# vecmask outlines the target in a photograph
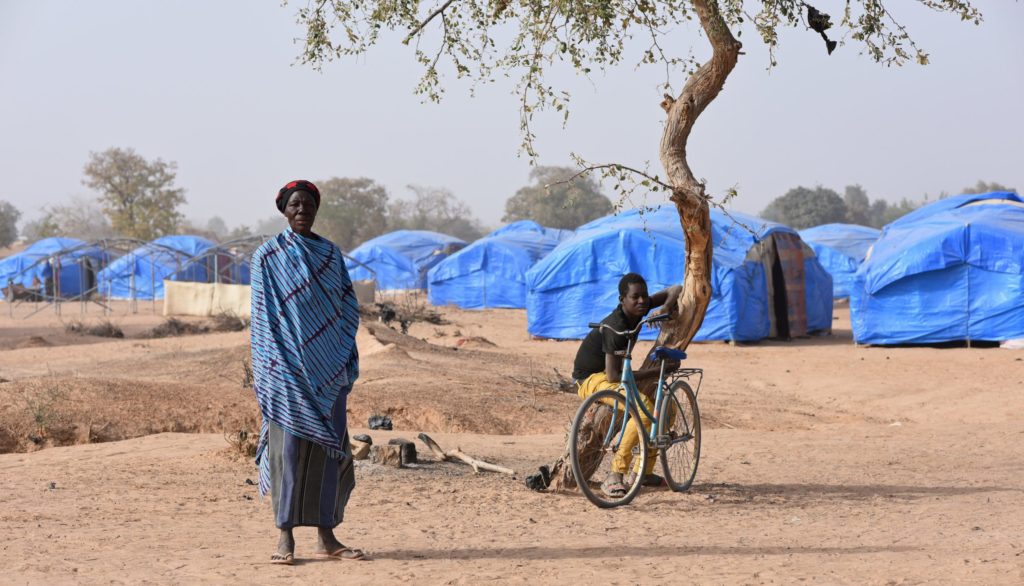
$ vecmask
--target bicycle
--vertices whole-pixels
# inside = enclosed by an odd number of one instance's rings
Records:
[[[681,361],[686,359],[685,352],[660,346],[652,349],[651,358],[660,361],[660,371],[653,409],[659,417],[651,413],[639,398],[640,392],[631,368],[632,353],[636,337],[643,326],[667,320],[669,315],[657,315],[643,320],[632,330],[620,332],[604,324],[590,322],[589,327],[607,330],[619,336],[629,336],[623,361],[620,385],[617,390],[601,390],[583,400],[573,420],[569,441],[570,460],[576,484],[591,502],[600,508],[610,508],[629,504],[641,490],[649,452],[656,449],[660,452],[665,480],[673,491],[680,492],[689,489],[695,477],[700,455],[701,431],[697,397],[703,378],[703,370],[696,368],[678,368],[666,374],[666,360]],[[633,453],[631,465],[635,479],[622,497],[609,496],[598,487],[611,469],[611,462],[626,433],[627,424],[632,417],[636,420],[640,441]],[[650,430],[645,429],[640,416],[641,411],[651,423]],[[688,383],[696,377],[696,392]]]

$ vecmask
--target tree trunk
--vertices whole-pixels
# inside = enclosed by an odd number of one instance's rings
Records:
[[[657,343],[679,349],[685,349],[691,341],[702,324],[712,293],[711,281],[712,247],[709,207],[704,185],[695,178],[686,159],[687,141],[697,118],[721,91],[727,77],[736,65],[741,45],[733,36],[721,14],[716,0],[693,0],[694,7],[713,48],[713,56],[689,78],[677,100],[667,95],[661,105],[668,114],[660,146],[660,157],[667,176],[667,182],[674,187],[671,199],[679,213],[686,244],[685,273],[682,292],[678,300],[676,315],[662,331]]]
[[[741,45],[733,36],[719,9],[717,0],[693,0],[694,8],[713,48],[713,56],[688,79],[678,99],[667,95],[661,105],[667,116],[660,147],[660,157],[673,192],[670,198],[679,214],[686,244],[685,273],[682,291],[678,300],[674,317],[661,331],[657,344],[685,350],[701,326],[712,294],[711,277],[712,253],[710,209],[703,184],[696,180],[686,160],[687,140],[698,117],[723,88],[726,79],[737,63]],[[575,487],[567,450],[552,466],[550,488],[555,491]],[[647,358],[642,367],[652,366],[654,362]]]

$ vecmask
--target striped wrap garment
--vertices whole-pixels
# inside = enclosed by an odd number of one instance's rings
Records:
[[[322,446],[330,457],[341,459],[346,429],[334,429],[331,416],[340,394],[349,390],[358,376],[358,355],[355,338],[359,322],[358,302],[340,250],[326,239],[302,237],[289,228],[262,245],[253,255],[251,266],[252,301],[251,346],[254,389],[264,419],[255,460],[260,470],[260,494],[266,496],[270,482],[268,458],[264,457],[268,440],[268,421],[272,421],[290,434]]]

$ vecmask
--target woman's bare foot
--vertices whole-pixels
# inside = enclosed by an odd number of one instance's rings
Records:
[[[293,534],[291,529],[282,529],[279,540],[277,551],[271,556],[271,563],[290,565],[294,564],[294,552],[295,544]]]

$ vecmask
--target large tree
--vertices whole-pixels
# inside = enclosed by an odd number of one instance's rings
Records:
[[[84,169],[85,178],[83,184],[99,192],[99,200],[115,232],[122,235],[147,240],[173,233],[177,230],[183,218],[178,208],[185,203],[184,189],[174,186],[177,168],[175,162],[166,162],[158,158],[149,162],[132,149],[110,148],[102,152],[92,153]]]
[[[641,62],[670,70],[686,68],[687,60],[665,50],[682,45],[671,36],[687,29],[682,25],[696,16],[713,50],[709,60],[692,71],[679,93],[666,94],[660,105],[666,114],[660,141],[661,176],[623,164],[584,164],[584,170],[599,170],[622,183],[637,177],[642,187],[666,191],[679,214],[686,247],[684,284],[671,325],[663,329],[659,342],[684,349],[699,329],[711,296],[710,272],[712,253],[710,211],[711,200],[703,183],[694,175],[687,160],[687,141],[698,117],[718,95],[742,52],[736,32],[749,19],[774,57],[781,27],[807,27],[823,36],[829,53],[837,46],[825,32],[832,26],[830,18],[802,0],[637,0],[629,1],[447,0],[391,2],[367,2],[359,0],[315,0],[298,11],[298,21],[307,28],[302,60],[316,67],[333,58],[363,54],[381,39],[390,38],[381,31],[400,31],[406,43],[415,42],[417,57],[425,71],[416,90],[435,100],[441,98],[441,63],[448,62],[459,77],[467,76],[486,82],[503,75],[516,76],[525,152],[535,157],[531,120],[536,112],[549,108],[567,113],[568,94],[544,77],[549,65],[566,62],[582,75],[620,64],[630,40],[648,43]],[[895,8],[904,9],[911,1],[847,0],[838,23],[850,40],[863,43],[870,58],[887,65],[899,65],[911,60],[927,64],[927,54],[917,48],[904,27],[893,17]],[[978,23],[981,17],[969,0],[916,0],[917,5]]]
[[[317,231],[335,243],[343,250],[351,250],[363,242],[387,231],[389,195],[385,187],[368,178],[334,178],[316,182],[322,198],[317,217]]]
[[[515,194],[506,201],[505,214],[501,221],[509,222],[521,220],[533,220],[544,226],[563,229],[574,229],[585,223],[608,214],[612,211],[612,202],[600,192],[600,185],[590,177],[579,176],[575,169],[565,167],[545,166],[533,167],[530,173],[530,178],[534,183],[519,189]]]
[[[843,199],[834,190],[818,186],[814,189],[799,187],[791,189],[785,194],[772,201],[760,214],[763,218],[785,224],[797,229],[802,229],[824,224],[845,222],[847,217],[847,209]]]

